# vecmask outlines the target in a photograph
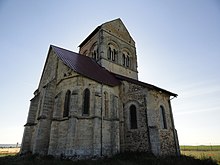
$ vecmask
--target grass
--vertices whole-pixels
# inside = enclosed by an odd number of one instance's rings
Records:
[[[180,146],[181,151],[220,151],[220,145],[216,145],[212,146],[213,145],[208,146],[204,145],[199,145],[201,146]]]
[[[200,145],[202,146],[180,146],[182,156],[183,155],[190,156],[194,157],[198,159],[202,159],[206,158],[206,159],[210,158],[214,160],[220,165],[220,147],[219,145],[213,146],[206,146]]]
[[[209,158],[197,159],[193,157],[189,156],[173,157],[175,156],[163,157],[156,157],[152,155],[147,153],[142,153],[132,152],[130,153],[124,153],[116,155],[110,158],[107,158],[95,160],[82,160],[78,161],[66,160],[56,159],[50,156],[42,157],[35,155],[18,156],[18,155],[14,156],[10,156],[0,157],[0,165],[6,164],[9,165],[62,165],[114,165],[165,165],[186,165],[184,164],[191,165],[217,165],[217,163],[211,159]]]
[[[0,148],[0,155],[6,154],[4,155],[11,154],[17,154],[20,150],[20,148],[15,148],[12,147],[8,148]]]

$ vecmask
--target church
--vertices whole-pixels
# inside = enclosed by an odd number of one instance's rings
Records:
[[[175,128],[171,105],[171,99],[178,96],[177,94],[153,85],[138,80],[137,59],[135,42],[131,36],[120,18],[99,25],[79,46],[79,53],[52,45],[50,45],[44,67],[38,87],[34,93],[34,97],[30,101],[29,111],[24,130],[21,149],[21,154],[29,152],[34,154],[59,156],[64,155],[68,157],[88,158],[93,157],[111,156],[118,153],[125,152],[148,152],[157,155],[180,155],[177,132]]]

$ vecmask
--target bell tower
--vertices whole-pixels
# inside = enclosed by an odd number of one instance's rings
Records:
[[[128,31],[123,23],[120,18],[107,22],[97,27],[79,46],[80,48],[79,53],[93,58],[96,62],[109,71],[121,75],[138,80],[137,61],[136,50],[135,43]]]

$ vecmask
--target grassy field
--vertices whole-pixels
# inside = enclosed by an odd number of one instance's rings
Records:
[[[220,145],[212,145],[214,146],[210,145],[210,146],[205,145],[202,145],[198,146],[180,146],[181,151],[220,151]]]
[[[214,146],[180,146],[181,152],[182,155],[191,156],[192,156],[199,159],[207,158],[211,158],[217,161],[218,164],[220,165],[220,146],[218,145]]]

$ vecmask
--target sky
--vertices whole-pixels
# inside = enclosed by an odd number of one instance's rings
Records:
[[[220,27],[220,0],[163,0],[112,0],[108,1],[98,0],[82,0],[78,1],[68,0],[63,1],[55,0],[22,0],[18,1],[8,0],[0,0],[0,93],[0,144],[12,144],[21,143],[23,134],[24,126],[26,122],[29,108],[30,100],[33,96],[33,92],[37,89],[50,44],[65,48],[78,53],[78,46],[95,28],[103,23],[120,17],[136,43],[138,63],[139,80],[149,83],[178,94],[177,98],[172,99],[172,107],[174,118],[175,126],[178,132],[179,141],[180,145],[220,145]]]

